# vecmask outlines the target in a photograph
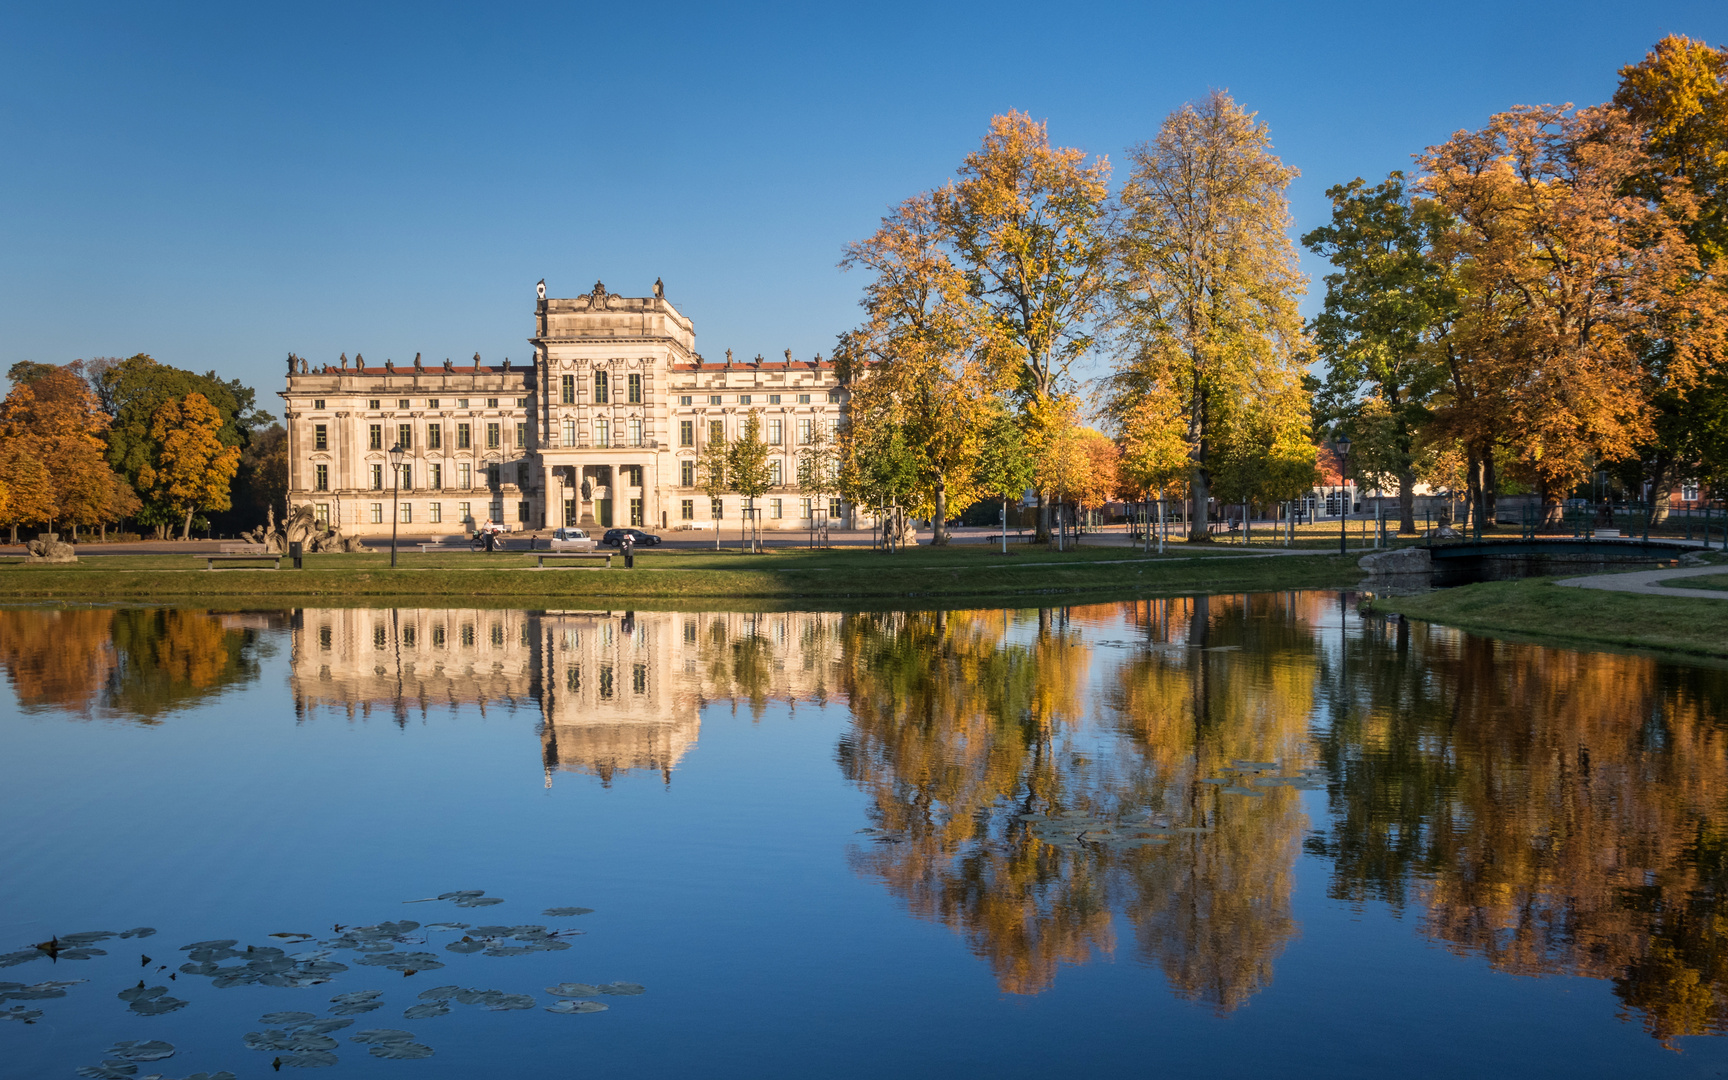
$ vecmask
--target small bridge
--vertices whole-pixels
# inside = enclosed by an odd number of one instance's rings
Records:
[[[1698,547],[1675,541],[1649,541],[1634,539],[1556,537],[1543,539],[1474,540],[1433,543],[1424,547],[1429,552],[1437,585],[1461,584],[1475,581],[1500,580],[1565,573],[1582,573],[1597,569],[1647,565],[1653,562],[1672,562]]]

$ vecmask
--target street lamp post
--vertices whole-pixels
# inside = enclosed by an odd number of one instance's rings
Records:
[[[1347,458],[1353,443],[1348,436],[1341,435],[1333,441],[1333,448],[1339,459],[1340,489],[1340,555],[1347,555],[1347,515],[1349,507],[1349,499],[1346,484]]]
[[[397,443],[392,446],[388,452],[393,474],[392,533],[390,567],[397,568],[397,536],[400,514],[399,493],[400,495],[401,462],[405,452],[401,444]]]

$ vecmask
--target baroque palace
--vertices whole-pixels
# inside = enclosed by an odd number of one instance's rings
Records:
[[[319,519],[351,535],[388,535],[393,523],[405,536],[466,533],[487,518],[515,532],[565,526],[715,529],[741,525],[745,502],[736,495],[711,500],[698,485],[696,458],[710,440],[738,437],[751,411],[761,412],[761,436],[769,445],[772,488],[755,503],[761,528],[810,528],[812,515],[838,527],[852,524],[850,509],[834,499],[812,506],[796,487],[797,453],[818,433],[834,433],[848,399],[827,361],[765,360],[709,362],[696,352],[693,324],[669,303],[658,280],[650,297],[621,298],[597,282],[591,293],[571,299],[548,299],[540,283],[531,365],[443,363],[367,366],[362,357],[313,369],[305,359],[291,356],[284,398],[288,434],[290,503],[312,505]],[[390,451],[401,447],[400,496],[393,508]]]

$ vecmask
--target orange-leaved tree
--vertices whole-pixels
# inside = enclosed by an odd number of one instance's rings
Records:
[[[16,365],[13,371],[15,386],[0,405],[0,477],[12,492],[5,520],[15,530],[20,524],[64,521],[73,525],[92,525],[105,521],[111,471],[104,459],[107,418],[76,364],[59,367],[47,365]]]
[[[230,504],[230,484],[240,462],[240,448],[224,446],[218,437],[222,427],[222,416],[201,393],[190,393],[184,399],[165,401],[153,414],[150,435],[159,448],[153,460],[140,469],[139,480],[151,498],[183,518],[183,538],[189,539],[193,515],[200,510],[226,510]]]

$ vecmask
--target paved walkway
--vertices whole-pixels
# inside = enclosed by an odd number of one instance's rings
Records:
[[[1728,590],[1703,589],[1664,587],[1657,582],[1679,578],[1728,575],[1728,565],[1715,565],[1686,569],[1671,569],[1624,573],[1599,574],[1556,581],[1555,585],[1625,592],[1648,595],[1728,600]]]

